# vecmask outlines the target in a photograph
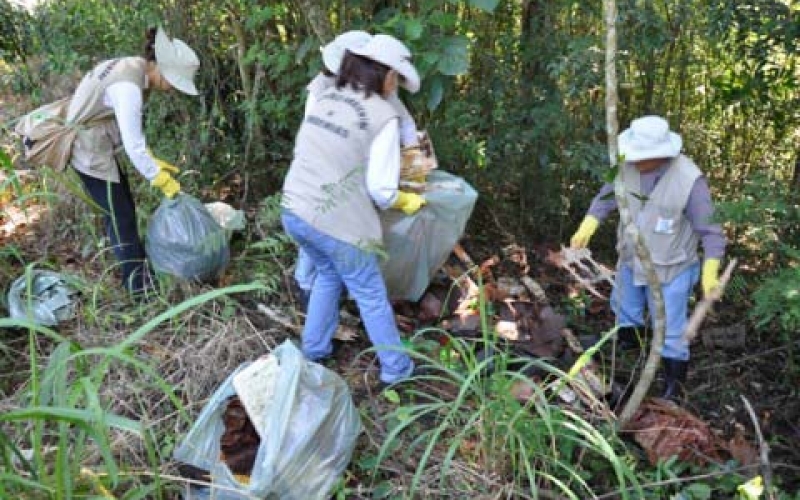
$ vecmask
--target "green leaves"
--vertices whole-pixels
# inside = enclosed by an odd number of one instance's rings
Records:
[[[470,0],[467,2],[470,7],[475,7],[479,9],[483,10],[487,12],[493,12],[499,3],[499,0]],[[449,0],[449,3],[457,5],[463,3],[456,0]]]
[[[456,76],[466,73],[469,67],[468,54],[468,48],[469,40],[464,36],[453,36],[442,39],[441,54],[438,61],[437,68],[442,74],[450,76]]]
[[[499,3],[499,0],[470,0],[469,2],[470,6],[476,7],[483,10],[487,12],[493,12]]]
[[[420,38],[424,30],[423,24],[420,19],[415,18],[407,20],[404,24],[404,30],[406,37],[410,40],[416,40]]]
[[[429,93],[426,105],[428,110],[433,111],[440,105],[444,95],[444,87],[443,78],[436,76],[430,80],[429,86]]]

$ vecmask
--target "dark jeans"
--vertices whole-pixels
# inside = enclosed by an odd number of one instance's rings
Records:
[[[102,208],[105,214],[105,221],[106,231],[111,243],[113,251],[121,266],[123,286],[131,293],[143,292],[146,273],[146,257],[145,250],[138,233],[136,218],[135,205],[126,176],[120,170],[120,182],[116,183],[95,178],[76,171],[83,182],[86,191],[96,204]]]

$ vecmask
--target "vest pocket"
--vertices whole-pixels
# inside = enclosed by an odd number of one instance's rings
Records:
[[[685,262],[689,258],[682,240],[686,222],[681,211],[671,209],[663,207],[653,207],[653,211],[648,211],[644,223],[643,232],[654,264],[668,266]]]

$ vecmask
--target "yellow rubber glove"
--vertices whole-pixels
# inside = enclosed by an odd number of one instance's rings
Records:
[[[161,170],[151,181],[151,185],[156,188],[160,189],[167,198],[173,198],[181,189],[179,182],[173,178],[169,172],[165,170]]]
[[[174,165],[159,158],[155,156],[148,147],[147,152],[152,158],[156,164],[160,172],[163,171],[169,172],[171,174],[175,175],[180,173],[180,169]]]
[[[706,259],[703,264],[702,269],[701,284],[705,298],[708,297],[711,292],[719,285],[719,277],[720,259]]]
[[[174,175],[180,173],[180,169],[172,164],[158,158],[154,157],[153,158],[160,171],[164,171]]]
[[[407,215],[412,215],[418,211],[421,207],[427,203],[423,197],[417,194],[403,191],[398,191],[398,196],[392,207],[393,208],[401,210]]]
[[[737,488],[740,500],[758,500],[762,495],[764,491],[763,480],[762,476],[759,475],[739,486]]]
[[[590,215],[586,215],[575,234],[571,237],[570,244],[571,248],[583,248],[587,247],[589,242],[599,225],[599,220],[595,217]]]

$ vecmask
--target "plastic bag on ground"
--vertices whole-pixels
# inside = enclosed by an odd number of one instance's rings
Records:
[[[188,280],[206,281],[219,277],[229,262],[230,254],[228,239],[225,230],[217,223],[204,205],[194,197],[184,194],[180,194],[173,199],[165,198],[148,223],[146,249],[151,263],[155,270]]]
[[[10,317],[15,319],[30,320],[35,323],[45,326],[54,326],[63,321],[70,319],[75,315],[76,295],[77,291],[68,284],[62,275],[51,271],[41,270],[32,270],[14,281],[10,287],[7,298]]]
[[[437,169],[430,173],[423,195],[428,202],[419,212],[409,216],[398,210],[388,210],[381,212],[384,245],[389,258],[381,266],[390,298],[416,302],[421,298],[435,273],[445,262],[464,231],[477,199],[477,193],[464,179]]]
[[[261,438],[248,485],[238,482],[220,456],[220,439],[224,430],[223,414],[231,397],[237,396],[247,401],[249,394],[237,394],[234,381],[238,374],[246,371],[250,363],[242,365],[226,379],[213,395],[186,436],[175,450],[174,459],[209,472],[212,478],[211,497],[221,500],[239,500],[250,497],[289,500],[305,500],[326,499],[350,461],[361,427],[360,418],[346,383],[339,375],[321,365],[305,360],[301,352],[288,340],[270,354],[277,362],[277,370],[274,366],[261,372],[265,378],[258,381],[248,377],[239,377],[238,384],[253,380],[253,389],[273,388],[267,397],[245,405],[248,411],[261,407],[261,415],[249,415]]]
[[[231,238],[233,231],[237,231],[245,229],[246,223],[246,219],[243,211],[234,209],[232,206],[223,202],[214,202],[210,203],[206,203],[205,206],[214,219],[225,231],[229,240]]]

